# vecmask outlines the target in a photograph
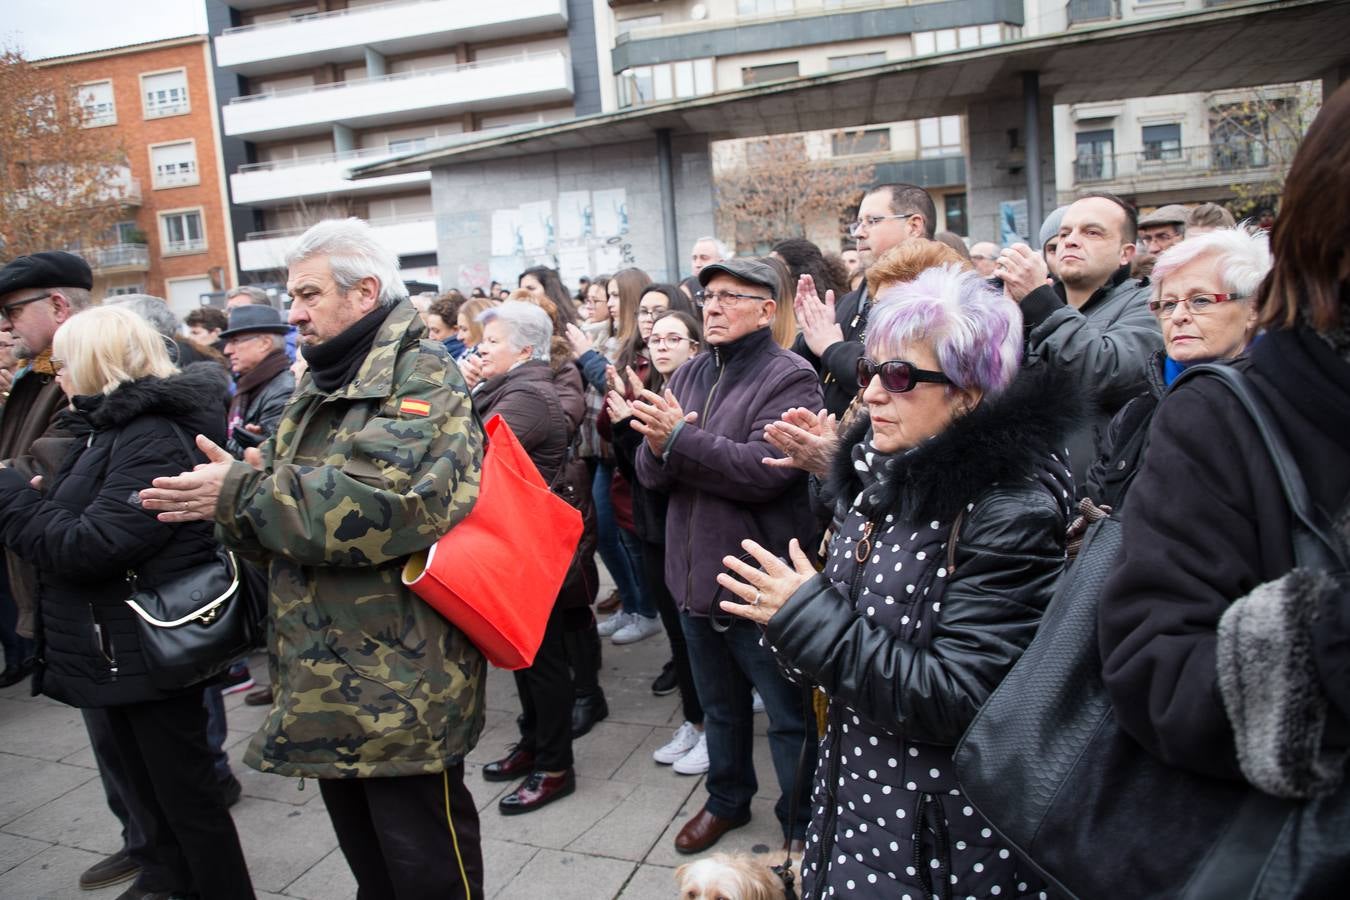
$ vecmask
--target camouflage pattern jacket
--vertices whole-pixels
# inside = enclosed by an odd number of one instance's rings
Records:
[[[461,760],[474,746],[484,724],[484,660],[476,646],[400,583],[404,558],[427,547],[469,512],[478,495],[483,448],[466,385],[441,343],[423,339],[425,328],[406,299],[388,314],[354,380],[330,394],[320,391],[306,373],[271,438],[262,445],[263,471],[236,462],[226,476],[217,506],[217,535],[227,546],[265,561],[269,577],[270,649],[276,673],[274,706],[246,752],[244,763],[263,772],[324,778],[398,776],[436,773]]]

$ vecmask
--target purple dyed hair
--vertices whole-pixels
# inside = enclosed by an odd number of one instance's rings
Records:
[[[925,270],[913,280],[881,291],[869,319],[866,349],[869,357],[878,362],[893,358],[905,348],[922,342],[932,346],[940,367],[957,389],[977,389],[986,395],[998,395],[1012,382],[1020,367],[1022,352],[1022,319],[1019,306],[994,289],[977,273],[949,265]]]

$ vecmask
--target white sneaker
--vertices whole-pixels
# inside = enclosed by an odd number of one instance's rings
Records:
[[[633,643],[664,632],[658,617],[648,617],[637,614],[632,614],[627,623],[616,631],[612,637],[612,642],[617,645]]]
[[[674,772],[683,775],[699,775],[707,772],[709,767],[709,758],[706,739],[706,733],[700,732],[696,743],[691,750],[675,762],[672,767]]]
[[[669,765],[676,762],[692,750],[698,743],[703,733],[692,724],[686,720],[674,734],[671,741],[653,752],[654,761],[663,765]]]
[[[630,622],[636,616],[622,611],[619,611],[597,625],[597,632],[602,637],[610,637]]]
[[[765,712],[764,700],[757,690],[752,690],[752,709],[754,714],[761,714]]]

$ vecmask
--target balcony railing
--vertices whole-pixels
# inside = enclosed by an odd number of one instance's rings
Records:
[[[368,224],[373,227],[410,224],[426,222],[434,222],[435,214],[424,213],[418,214],[367,219]],[[284,237],[297,236],[305,232],[310,226],[296,226],[292,227],[255,232],[251,232],[246,235],[246,241],[267,240]]]
[[[400,141],[398,146],[368,148],[317,155],[287,158],[243,164],[236,171],[240,174],[351,162],[356,162],[439,148],[463,141],[483,137],[481,133],[471,132],[467,133],[415,139],[410,141]]]
[[[204,238],[198,238],[196,239],[188,239],[176,241],[165,241],[163,248],[164,254],[181,254],[199,252],[206,250],[206,242]]]
[[[498,59],[396,73],[364,78],[236,97],[229,102],[231,106],[241,104],[355,88],[368,85],[392,83],[413,79],[508,65],[515,65],[525,62],[563,56],[561,50],[547,50]]]
[[[149,250],[147,245],[138,243],[121,243],[94,249],[84,254],[92,269],[102,271],[113,269],[132,268],[142,270],[149,269]]]
[[[439,0],[391,0],[389,2],[338,10],[311,13],[280,19],[227,28],[221,34],[229,35],[254,32],[293,25],[298,23],[318,20],[339,18],[356,13],[367,13],[373,10],[380,10],[395,7],[410,7],[429,2],[439,2]]]
[[[1293,147],[1257,141],[1238,141],[1167,150],[1124,153],[1078,155],[1074,161],[1074,175],[1076,183],[1105,182],[1184,176],[1240,174],[1270,168],[1278,159],[1291,159]]]

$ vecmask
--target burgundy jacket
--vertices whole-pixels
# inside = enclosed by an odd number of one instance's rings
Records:
[[[821,385],[815,372],[801,356],[777,346],[767,327],[727,344],[715,346],[684,364],[673,376],[668,386],[685,412],[699,412],[696,423],[682,425],[665,447],[664,458],[655,455],[645,441],[636,456],[637,475],[644,486],[670,494],[667,518],[665,578],[679,609],[694,616],[707,616],[717,587],[715,575],[723,570],[722,556],[743,554],[739,543],[748,537],[785,557],[789,540],[795,536],[806,546],[816,529],[808,498],[804,471],[764,466],[763,457],[783,455],[764,440],[764,428],[793,406],[819,410],[822,405]]]

